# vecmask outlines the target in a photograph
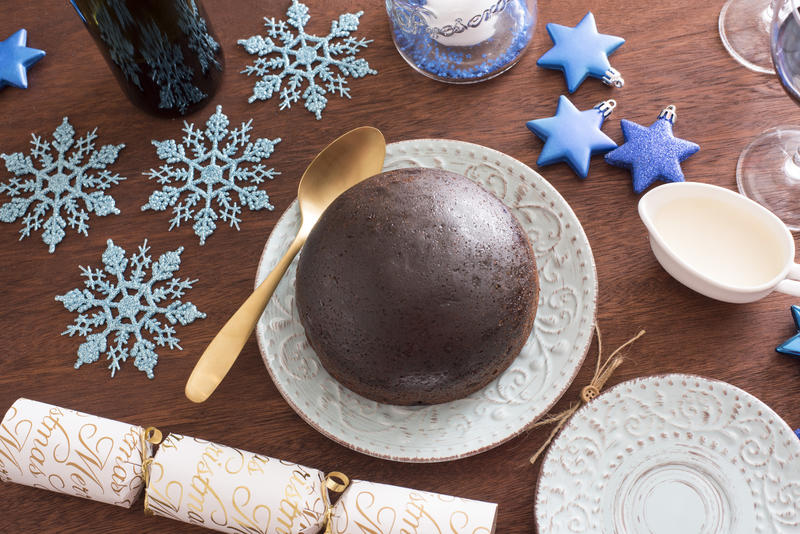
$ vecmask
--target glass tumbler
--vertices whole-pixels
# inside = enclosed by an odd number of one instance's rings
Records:
[[[433,79],[451,83],[473,83],[493,78],[513,66],[519,59],[531,40],[536,20],[536,0],[385,0],[393,39],[400,54],[415,70]]]

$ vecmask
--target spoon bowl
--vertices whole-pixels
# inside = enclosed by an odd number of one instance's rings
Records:
[[[194,368],[186,384],[185,393],[188,399],[196,403],[204,402],[211,395],[228,372],[252,333],[266,305],[291,262],[305,242],[310,232],[329,204],[347,189],[382,170],[386,149],[384,137],[379,130],[371,127],[361,127],[350,131],[335,140],[314,158],[302,176],[298,188],[298,202],[300,207],[302,222],[300,230],[287,251],[273,270],[231,317],[207,347]]]

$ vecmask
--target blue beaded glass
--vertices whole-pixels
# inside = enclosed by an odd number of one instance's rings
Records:
[[[491,78],[503,72],[515,64],[530,42],[536,18],[535,3],[530,0],[488,0],[484,1],[442,0],[386,0],[386,6],[392,28],[392,37],[401,56],[417,71],[431,78],[452,83],[471,83]]]

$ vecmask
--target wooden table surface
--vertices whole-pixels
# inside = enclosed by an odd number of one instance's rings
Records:
[[[184,382],[206,344],[251,290],[261,249],[276,221],[295,196],[299,176],[315,154],[340,133],[363,124],[380,128],[389,142],[415,138],[449,138],[478,143],[504,152],[533,167],[543,144],[524,127],[527,120],[552,115],[565,86],[561,73],[537,68],[534,61],[551,45],[543,26],[549,21],[575,26],[588,9],[594,11],[601,31],[626,37],[627,42],[611,59],[627,80],[624,89],[614,90],[591,78],[570,98],[581,109],[613,96],[620,104],[603,131],[621,143],[620,117],[649,125],[668,103],[678,105],[677,135],[701,144],[702,150],[683,165],[687,179],[735,189],[735,167],[739,153],[761,130],[784,123],[800,123],[800,109],[781,89],[777,78],[753,73],[738,65],[723,49],[716,28],[721,2],[541,1],[533,43],[516,67],[492,81],[470,86],[448,86],[417,75],[399,56],[392,43],[383,2],[307,1],[312,13],[309,31],[325,34],[338,13],[365,9],[357,35],[375,40],[362,55],[380,74],[350,81],[351,101],[332,96],[320,122],[301,106],[279,112],[277,100],[247,104],[253,81],[237,72],[252,59],[235,40],[262,33],[261,16],[283,17],[289,0],[205,1],[206,11],[225,52],[224,82],[211,104],[188,118],[202,124],[219,103],[234,124],[254,117],[254,136],[283,139],[268,162],[282,173],[265,187],[276,210],[244,213],[240,231],[221,225],[202,247],[189,226],[167,231],[170,212],[140,212],[154,186],[141,172],[161,165],[149,140],[181,137],[182,121],[155,118],[142,113],[126,100],[82,23],[65,0],[0,3],[0,39],[26,27],[30,46],[47,50],[47,56],[29,70],[29,90],[0,90],[0,152],[28,152],[31,131],[48,137],[66,115],[79,133],[99,126],[99,144],[126,143],[113,169],[128,178],[112,191],[121,215],[91,218],[88,238],[70,232],[52,255],[37,234],[18,242],[19,223],[0,224],[0,413],[22,396],[107,417],[199,437],[325,470],[341,470],[357,478],[499,503],[498,533],[535,532],[533,505],[539,465],[530,466],[528,456],[540,446],[549,430],[529,431],[491,451],[463,460],[431,465],[409,465],[372,458],[337,445],[311,428],[292,411],[271,382],[254,339],[249,342],[226,380],[207,403],[195,406],[183,397]],[[688,290],[664,272],[651,254],[628,173],[594,158],[588,180],[581,181],[563,164],[538,169],[570,204],[583,225],[593,249],[599,281],[598,316],[606,347],[616,347],[644,327],[648,331],[610,382],[667,372],[693,373],[730,382],[763,399],[793,427],[800,426],[800,361],[776,353],[774,348],[795,332],[789,311],[793,298],[774,294],[755,304],[735,305],[716,302]],[[72,369],[80,339],[59,335],[75,317],[53,298],[83,284],[78,265],[97,266],[108,238],[130,252],[146,238],[156,254],[184,245],[180,275],[199,279],[187,297],[209,316],[177,331],[183,351],[162,349],[153,381],[127,362],[113,380],[103,362]],[[128,510],[12,484],[0,485],[0,532],[120,533],[205,532],[164,518],[144,517],[138,505]],[[591,376],[586,364],[556,409],[566,408]]]

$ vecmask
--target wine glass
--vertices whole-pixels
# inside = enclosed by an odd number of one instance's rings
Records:
[[[739,156],[736,173],[738,189],[741,193],[764,206],[775,214],[792,230],[800,231],[800,126],[783,125],[766,130],[750,143]],[[770,47],[773,64],[786,92],[800,101],[800,14],[797,9],[797,0],[774,0],[772,6],[773,15],[770,34]]]
[[[772,5],[772,0],[728,0],[721,9],[718,21],[719,33],[724,46],[733,58],[746,67],[757,72],[775,74],[769,52],[770,26],[773,18]]]

